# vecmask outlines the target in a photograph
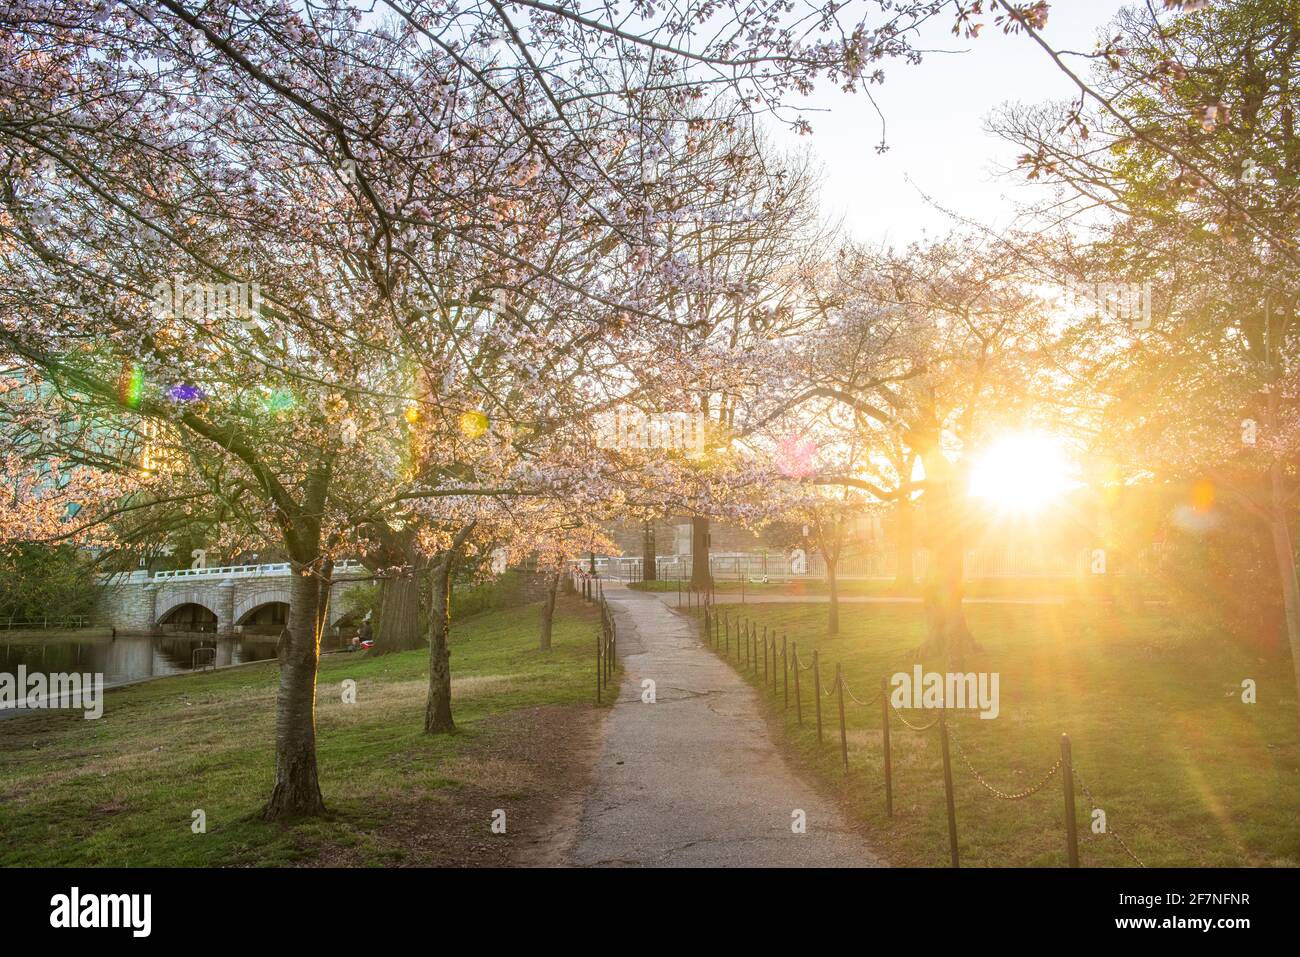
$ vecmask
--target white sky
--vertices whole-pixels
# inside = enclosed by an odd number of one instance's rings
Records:
[[[1009,100],[1029,103],[1070,98],[1077,90],[1040,47],[1024,34],[1007,36],[988,22],[978,40],[964,40],[951,34],[952,17],[946,14],[928,28],[920,43],[929,49],[963,51],[928,53],[919,66],[885,62],[886,81],[873,92],[885,118],[889,152],[876,154],[881,122],[870,102],[860,94],[845,94],[831,87],[800,103],[830,113],[805,113],[815,132],[803,138],[783,127],[773,131],[778,143],[788,146],[810,146],[825,168],[823,207],[827,218],[843,222],[851,236],[868,243],[890,242],[896,245],[946,232],[957,225],[923,198],[927,193],[938,205],[996,228],[1012,222],[1015,202],[1028,202],[1042,187],[1025,183],[1024,174],[998,175],[1013,165],[1019,150],[983,130],[984,119],[998,105]],[[1092,52],[1097,33],[1125,3],[1120,0],[1055,0],[1043,37],[1056,48]],[[1086,77],[1087,62],[1073,57],[1071,67]]]

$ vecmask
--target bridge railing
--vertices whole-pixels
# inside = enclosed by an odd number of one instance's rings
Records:
[[[156,582],[191,579],[234,578],[289,575],[293,572],[289,562],[250,565],[216,566],[200,568],[187,568],[154,572],[149,580]],[[360,572],[363,568],[361,561],[349,560],[336,563],[333,568],[333,574]]]

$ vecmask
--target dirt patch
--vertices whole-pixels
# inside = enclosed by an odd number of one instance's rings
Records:
[[[396,795],[375,798],[368,807],[376,826],[362,830],[353,846],[331,846],[309,863],[320,866],[352,866],[381,863],[397,866],[464,866],[468,867],[559,866],[567,863],[595,759],[606,712],[587,706],[551,706],[520,710],[483,722],[486,732],[470,748],[439,768],[456,785],[416,796]],[[492,821],[504,811],[505,834],[493,834]]]

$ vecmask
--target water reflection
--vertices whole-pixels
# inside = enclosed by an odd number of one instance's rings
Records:
[[[25,665],[28,673],[103,673],[105,688],[142,678],[191,672],[195,649],[214,648],[217,667],[272,659],[276,656],[276,635],[246,635],[229,637],[182,635],[31,639],[0,639],[0,672],[15,674],[19,665]]]

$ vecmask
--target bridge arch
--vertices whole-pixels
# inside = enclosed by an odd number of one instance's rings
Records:
[[[291,608],[290,587],[286,584],[263,587],[249,593],[236,601],[234,611],[234,623],[243,625],[246,619],[260,608],[272,604],[280,603]],[[329,626],[333,627],[345,616],[346,610],[340,600],[341,594],[347,590],[350,583],[345,582],[336,585],[331,596],[329,612]]]
[[[290,591],[286,584],[256,589],[236,601],[234,611],[234,621],[241,624],[249,615],[260,607],[265,605],[279,603],[290,605]]]
[[[155,615],[155,621],[161,623],[182,606],[194,605],[207,611],[215,618],[219,620],[219,612],[213,606],[212,602],[204,599],[206,597],[189,592],[159,599]]]

